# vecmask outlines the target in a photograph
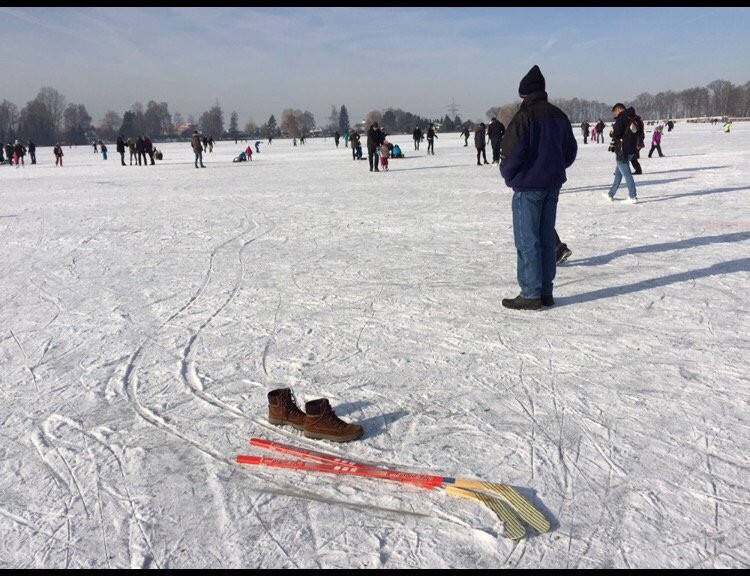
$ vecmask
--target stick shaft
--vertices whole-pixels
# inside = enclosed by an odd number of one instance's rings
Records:
[[[436,488],[442,487],[447,480],[441,476],[411,473],[381,468],[358,462],[343,459],[333,455],[259,438],[251,438],[249,441],[250,445],[280,453],[331,465],[353,467],[362,470],[372,470],[372,476],[400,482],[414,484],[419,486]]]
[[[437,488],[433,483],[420,483],[411,478],[403,480],[402,473],[390,470],[347,464],[332,464],[321,462],[313,462],[301,460],[292,460],[246,455],[240,455],[236,456],[236,462],[241,464],[254,465],[265,467],[290,469],[307,472],[320,472],[344,475],[362,476],[377,479],[395,481],[408,484],[427,489]]]

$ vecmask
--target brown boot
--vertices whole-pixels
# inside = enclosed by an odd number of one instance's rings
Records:
[[[319,439],[325,439],[337,442],[345,442],[355,440],[362,436],[363,430],[361,425],[347,423],[338,418],[325,397],[317,400],[310,401],[305,404],[304,435],[307,437]]]
[[[268,420],[271,424],[278,425],[290,425],[299,430],[304,430],[305,413],[297,407],[291,388],[283,388],[274,390],[268,393],[268,400],[269,404],[268,411]]]

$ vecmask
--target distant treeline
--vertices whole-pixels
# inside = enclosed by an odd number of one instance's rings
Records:
[[[716,80],[704,87],[691,88],[678,92],[670,91],[660,92],[654,95],[646,92],[629,101],[625,96],[619,100],[629,106],[633,106],[638,114],[645,120],[654,120],[674,118],[723,117],[743,117],[750,116],[750,82],[737,86],[725,80]],[[607,121],[611,118],[611,110],[615,102],[606,103],[576,98],[570,99],[549,98],[552,102],[563,110],[574,124],[601,118]],[[506,124],[518,108],[518,102],[487,110],[487,117],[496,116]]]
[[[361,132],[374,122],[381,123],[389,133],[411,133],[417,125],[424,130],[430,122],[444,132],[458,131],[463,125],[473,125],[472,121],[462,121],[460,117],[427,118],[398,109],[372,110],[362,122],[351,122],[345,105],[333,107],[325,125],[318,126],[311,112],[288,108],[283,110],[279,125],[273,113],[260,127],[251,120],[240,128],[238,112],[230,112],[229,123],[225,126],[224,113],[218,102],[198,117],[169,112],[167,102],[149,101],[145,106],[138,101],[122,114],[109,110],[95,127],[84,104],[67,103],[64,96],[52,87],[42,87],[36,97],[19,110],[15,104],[4,99],[0,104],[0,143],[32,140],[39,146],[51,145],[57,142],[69,144],[84,144],[99,140],[112,143],[120,133],[125,137],[149,136],[155,141],[189,139],[194,129],[218,139],[237,139],[279,137],[328,136],[337,131],[341,134],[355,128]],[[654,119],[710,117],[750,117],[750,82],[738,86],[724,80],[717,80],[704,87],[696,87],[677,92],[642,93],[632,100],[622,99],[625,104],[634,107],[639,115],[646,120]],[[576,98],[570,99],[550,99],[565,112],[574,124],[610,117],[613,102],[606,103]],[[519,106],[518,102],[488,109],[486,118],[496,117],[507,125]]]

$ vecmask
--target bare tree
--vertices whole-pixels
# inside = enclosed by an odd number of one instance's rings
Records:
[[[366,130],[371,125],[375,123],[380,123],[382,119],[382,113],[378,110],[371,110],[366,116],[365,120],[365,124]]]
[[[296,109],[289,108],[284,110],[283,109],[281,122],[280,126],[282,133],[289,137],[299,137],[309,133],[315,126],[315,120],[313,115],[308,111],[303,111]]]
[[[331,132],[339,130],[339,113],[335,105],[332,105],[331,112],[329,116],[329,125]]]
[[[513,103],[504,105],[500,109],[498,114],[497,119],[505,125],[508,126],[513,117],[518,111],[520,108],[520,102],[515,102]]]
[[[162,136],[168,133],[171,122],[171,116],[168,110],[168,104],[165,102],[158,103],[154,101],[149,101],[146,107],[146,111],[143,115],[143,133],[152,137],[158,136]]]
[[[494,117],[497,118],[500,111],[501,107],[490,107],[486,112],[486,116],[489,120],[490,119]]]
[[[251,137],[256,138],[260,135],[260,130],[257,124],[251,119],[246,123],[244,130],[245,134]]]
[[[15,139],[19,118],[17,106],[7,100],[3,100],[0,104],[0,142],[7,142]]]
[[[300,130],[297,121],[297,116],[296,112],[301,112],[290,108],[283,110],[281,120],[280,126],[283,136],[296,138],[300,136]]]
[[[200,118],[200,127],[204,135],[213,136],[218,140],[223,136],[224,130],[224,119],[223,112],[217,100],[216,104],[209,110],[203,113]]]
[[[87,134],[91,127],[91,117],[83,104],[69,104],[66,108],[63,114],[63,124],[64,128],[63,133],[64,138],[68,143],[83,144],[87,142]]]
[[[302,135],[308,134],[316,125],[314,115],[308,111],[303,111],[297,118],[297,125],[300,130]]]
[[[729,114],[729,107],[733,85],[731,82],[723,80],[715,80],[707,86],[713,93],[712,102],[714,112],[723,116]]]
[[[57,135],[54,126],[54,121],[50,112],[46,105],[40,99],[34,99],[27,104],[21,111],[19,115],[18,128],[18,132],[21,137],[34,140],[39,145],[51,145],[55,143]]]
[[[178,133],[180,127],[184,124],[184,120],[182,114],[176,111],[172,116],[172,125],[170,129],[170,133],[174,134]]]
[[[116,111],[108,111],[101,120],[98,129],[98,135],[102,140],[111,141],[115,140],[118,134],[118,130],[122,124],[122,118]]]
[[[49,112],[53,125],[55,135],[59,134],[61,130],[63,115],[65,108],[65,97],[52,87],[42,87],[35,99],[45,106]]]

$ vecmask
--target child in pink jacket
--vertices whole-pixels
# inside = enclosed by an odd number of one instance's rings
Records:
[[[381,169],[388,171],[388,157],[390,152],[389,148],[389,144],[387,140],[384,140],[380,147],[380,161]]]
[[[653,133],[652,140],[652,145],[648,155],[650,159],[654,150],[658,150],[659,157],[663,157],[664,155],[662,152],[660,145],[663,127],[660,125],[655,128]]]

